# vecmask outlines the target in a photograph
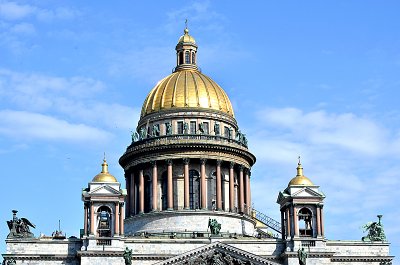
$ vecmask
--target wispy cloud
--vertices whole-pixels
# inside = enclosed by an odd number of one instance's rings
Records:
[[[0,18],[11,21],[14,20],[19,20],[27,18],[33,16],[40,20],[45,21],[51,21],[55,19],[71,19],[75,17],[81,13],[79,11],[64,7],[59,7],[52,9],[42,8],[38,6],[27,4],[20,4],[16,2],[12,1],[0,1]]]
[[[348,238],[350,234],[354,236],[354,232],[359,230],[360,238],[362,233],[360,227],[375,216],[366,217],[365,212],[381,213],[385,215],[395,211],[400,215],[400,211],[388,205],[399,184],[398,175],[400,168],[393,159],[399,155],[399,137],[398,133],[370,118],[357,115],[353,113],[334,113],[322,110],[318,111],[305,112],[296,108],[266,108],[256,113],[256,125],[253,131],[249,136],[252,151],[256,154],[259,162],[264,167],[255,167],[253,197],[259,201],[265,197],[265,190],[276,191],[284,189],[289,181],[295,174],[296,156],[301,154],[305,174],[317,185],[320,185],[326,196],[327,228],[329,227],[328,233],[338,238]],[[347,222],[349,214],[360,221]],[[387,227],[391,228],[395,224],[387,219]],[[269,199],[276,198],[276,194],[271,194]]]
[[[94,139],[104,139],[106,136],[110,136],[112,131],[123,130],[127,132],[135,127],[140,110],[115,103],[109,103],[105,84],[100,81],[84,77],[65,77],[49,76],[33,73],[22,73],[0,68],[0,101],[4,105],[3,114],[2,130],[3,135],[12,136],[11,131],[22,132],[15,135],[20,136],[26,133],[34,138],[49,139],[89,139],[91,134]]]
[[[23,111],[1,110],[0,113],[0,133],[9,137],[20,139],[40,139],[51,140],[74,141],[81,141],[97,142],[104,141],[111,138],[111,134],[103,130],[82,124],[76,124],[45,115]]]

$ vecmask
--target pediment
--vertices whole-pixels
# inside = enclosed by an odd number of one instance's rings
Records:
[[[301,189],[292,194],[291,197],[325,197],[324,194],[314,190],[308,187],[305,187]]]
[[[105,184],[104,184],[100,186],[95,188],[95,189],[89,192],[89,194],[94,195],[94,194],[99,195],[120,195],[121,193],[121,192]]]
[[[279,263],[274,262],[229,245],[219,242],[215,242],[187,252],[155,264],[160,265],[176,264],[183,265],[239,265],[243,265],[247,264],[258,265],[264,264],[273,265],[278,265]]]

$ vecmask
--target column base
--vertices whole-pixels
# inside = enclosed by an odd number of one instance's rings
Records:
[[[167,211],[173,211],[175,209],[171,208],[167,208]]]

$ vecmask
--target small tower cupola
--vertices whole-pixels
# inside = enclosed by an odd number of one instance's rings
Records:
[[[113,245],[113,239],[118,238],[124,234],[124,203],[126,195],[126,189],[121,189],[121,185],[114,176],[109,173],[108,169],[108,165],[104,156],[101,172],[94,177],[91,182],[89,182],[88,187],[82,190],[82,200],[84,203],[84,226],[81,237],[85,240],[84,246],[88,249],[90,248],[95,249],[103,245]]]
[[[178,43],[176,46],[177,65],[174,72],[185,69],[189,69],[198,70],[197,63],[196,65],[197,57],[197,50],[198,46],[197,46],[194,38],[190,35],[189,34],[189,30],[187,26],[187,19],[186,22],[186,26],[184,30],[184,35],[183,35],[179,38]]]
[[[277,199],[277,203],[280,204],[282,228],[282,238],[288,241],[305,238],[314,239],[322,239],[324,236],[323,213],[323,202],[325,195],[319,190],[319,186],[314,185],[303,173],[303,168],[299,159],[296,176],[290,181],[286,189],[280,192]]]

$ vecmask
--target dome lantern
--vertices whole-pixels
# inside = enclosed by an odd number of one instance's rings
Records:
[[[189,34],[189,30],[187,26],[187,19],[186,22],[186,26],[184,30],[184,35],[183,35],[179,38],[178,43],[176,46],[177,65],[175,69],[175,72],[180,70],[187,69],[192,69],[197,70],[198,68],[196,63],[197,57],[197,46],[194,38],[190,35]]]

